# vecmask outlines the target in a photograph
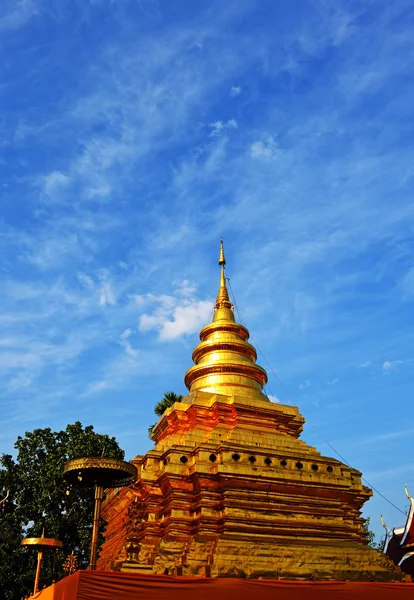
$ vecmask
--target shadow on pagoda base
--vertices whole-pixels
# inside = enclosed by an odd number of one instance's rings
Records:
[[[405,575],[384,554],[367,546],[344,544],[340,546],[326,544],[315,547],[311,544],[289,544],[280,545],[264,543],[260,541],[245,541],[221,538],[216,542],[207,539],[195,538],[187,548],[176,540],[162,539],[152,564],[144,564],[138,560],[145,555],[150,557],[153,551],[150,546],[137,548],[138,553],[121,563],[113,564],[114,568],[126,572],[213,577],[236,577],[256,579],[260,578],[294,580],[374,581],[381,582],[404,581]]]

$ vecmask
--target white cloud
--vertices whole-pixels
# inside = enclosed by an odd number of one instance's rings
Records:
[[[299,385],[299,389],[301,390],[309,388],[311,386],[311,382],[309,380],[305,380],[305,381],[300,383]]]
[[[241,87],[237,86],[232,86],[230,92],[230,96],[233,97],[237,97],[241,92]]]
[[[267,396],[271,402],[275,403],[279,403],[281,402],[279,398],[276,396],[268,394]]]
[[[59,171],[54,171],[43,177],[43,188],[46,194],[52,197],[60,188],[69,184],[69,177],[65,175]]]
[[[198,332],[202,326],[206,324],[212,308],[211,302],[207,301],[193,301],[185,306],[179,306],[174,309],[172,319],[164,322],[160,330],[159,337],[162,340],[171,340],[186,335],[192,334]]]
[[[386,373],[395,370],[399,365],[404,364],[405,361],[400,360],[397,360],[393,361],[385,361],[382,366],[383,372]]]
[[[339,378],[335,378],[331,380],[329,380],[327,381],[327,385],[331,386],[335,385],[339,382]]]
[[[112,306],[116,305],[116,298],[111,286],[110,282],[106,282],[101,285],[100,292],[99,303],[102,307],[108,305]]]
[[[92,395],[98,393],[99,393],[112,387],[111,382],[107,380],[101,380],[94,383],[90,384],[86,391],[84,393],[81,397]]]
[[[260,159],[265,158],[272,158],[280,154],[280,150],[279,150],[275,140],[274,140],[273,136],[268,136],[262,141],[257,141],[252,143],[250,147],[250,155],[251,157]]]
[[[186,280],[185,280],[178,284],[179,293],[184,296],[193,296],[196,292],[197,290],[195,286],[191,284]]]
[[[220,121],[213,122],[209,126],[211,130],[209,137],[215,138],[220,137],[223,131],[233,129],[238,129],[238,125],[237,120],[231,119],[226,122]]]
[[[120,335],[120,339],[124,340],[130,337],[132,330],[129,328],[128,328]]]
[[[152,294],[148,294],[143,297],[139,297],[139,304],[145,303],[156,304],[155,310],[150,314],[146,313],[142,315],[139,320],[139,330],[143,332],[153,330],[158,331],[158,336],[160,340],[172,340],[186,335],[190,335],[197,332],[207,323],[212,311],[213,302],[209,300],[199,300],[196,296],[196,288],[185,280],[178,285],[175,295],[162,294],[157,296]]]
[[[357,365],[358,370],[359,369],[363,369],[368,367],[372,365],[372,361],[365,361]]]
[[[93,288],[94,286],[93,278],[83,272],[78,272],[77,277],[78,280],[84,287],[89,288]]]
[[[5,5],[0,8],[0,30],[15,30],[27,24],[39,11],[38,1],[33,0],[18,0],[11,4],[7,2]]]
[[[107,269],[103,268],[97,271],[97,276],[101,283],[99,290],[99,303],[102,307],[108,305],[113,306],[117,304],[115,292],[113,290],[111,282],[109,280],[109,273]]]
[[[28,262],[33,264],[40,269],[45,271],[51,269],[61,269],[62,265],[68,262],[73,262],[81,259],[85,262],[88,261],[88,253],[84,245],[83,240],[81,240],[78,232],[62,231],[58,232],[53,230],[50,232],[45,232],[44,237],[39,236],[34,240],[28,241],[27,246],[27,251],[25,258]]]
[[[85,189],[86,196],[90,198],[101,197],[101,198],[109,196],[111,194],[112,190],[111,186],[108,183],[104,182],[101,184],[96,185],[98,186],[93,187],[89,187]]]
[[[10,393],[22,390],[23,389],[27,389],[32,383],[34,376],[32,373],[26,372],[22,372],[17,375],[10,380],[7,386],[7,392]]]
[[[121,339],[121,344],[123,347],[126,353],[130,358],[135,359],[137,358],[139,354],[139,350],[132,347],[131,343],[126,339]]]

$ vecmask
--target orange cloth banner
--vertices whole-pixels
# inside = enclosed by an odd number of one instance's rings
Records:
[[[36,596],[36,600],[277,600],[329,600],[333,598],[359,600],[414,600],[414,583],[393,583],[309,582],[302,582],[267,580],[223,579],[166,576],[162,575],[144,575],[103,571],[77,571],[76,573],[43,590]]]

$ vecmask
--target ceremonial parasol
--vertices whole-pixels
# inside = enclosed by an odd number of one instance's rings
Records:
[[[39,581],[40,577],[41,565],[43,558],[43,552],[49,549],[56,550],[62,547],[62,542],[58,540],[44,537],[44,530],[43,528],[42,536],[38,538],[25,538],[21,541],[21,545],[27,547],[37,550],[38,554],[37,566],[36,571],[34,587],[34,595],[39,591]]]
[[[74,485],[88,487],[95,487],[95,502],[91,545],[90,558],[88,569],[92,570],[96,569],[97,554],[99,538],[99,526],[101,514],[101,506],[105,488],[113,488],[125,486],[134,483],[137,477],[137,469],[132,463],[126,462],[118,459],[102,457],[95,457],[93,458],[80,458],[71,460],[66,463],[64,467],[64,475],[69,484]]]

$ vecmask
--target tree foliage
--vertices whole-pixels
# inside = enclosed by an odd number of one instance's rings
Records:
[[[173,405],[176,402],[182,402],[183,396],[174,392],[170,391],[171,392],[165,392],[163,398],[155,405],[154,409],[154,413],[159,416],[160,416],[164,413],[166,409]],[[155,426],[155,423],[149,427],[148,432],[150,439],[152,436],[152,432]]]
[[[155,414],[160,416],[164,413],[166,409],[173,405],[176,402],[182,402],[183,396],[170,391],[165,393],[161,401],[160,401],[155,405],[154,410]]]
[[[63,553],[57,557],[47,551],[41,581],[41,585],[49,585],[53,579],[62,576],[62,564],[64,556],[74,550],[78,556],[80,568],[87,566],[93,513],[94,490],[81,488],[69,490],[63,476],[63,468],[66,461],[75,458],[101,456],[103,451],[105,456],[123,459],[124,455],[115,438],[96,433],[92,425],[84,427],[79,422],[67,426],[64,431],[54,432],[49,428],[26,432],[25,437],[19,437],[14,445],[17,452],[15,460],[11,455],[3,454],[0,459],[0,500],[9,492],[9,496],[0,508],[0,598],[7,600],[18,600],[32,589],[36,560],[35,552],[20,548],[20,542],[23,537],[39,537],[45,528],[45,536],[63,541]]]
[[[370,517],[368,517],[365,521],[363,527],[364,531],[365,531],[368,542],[368,545],[375,549],[379,549],[380,545],[375,542],[375,534],[370,528]]]

